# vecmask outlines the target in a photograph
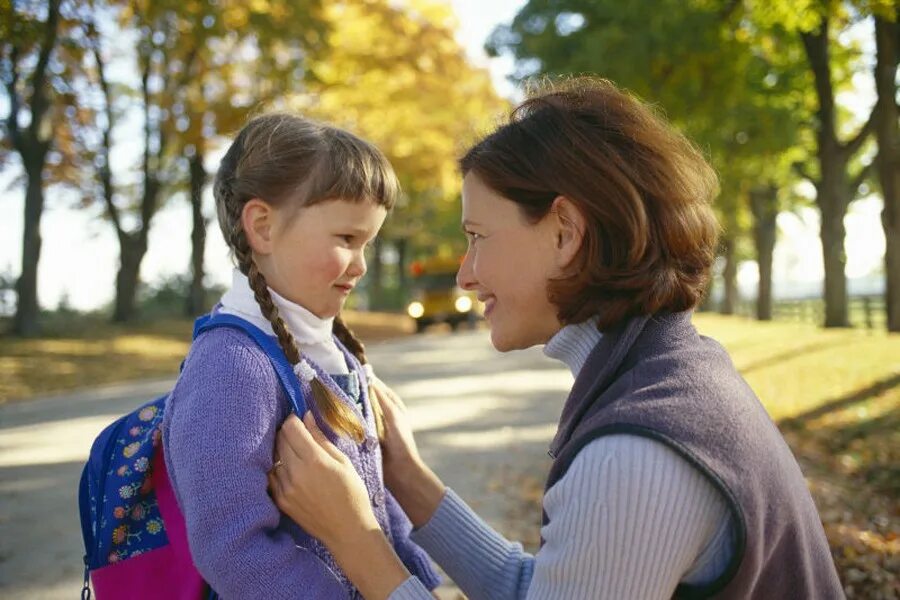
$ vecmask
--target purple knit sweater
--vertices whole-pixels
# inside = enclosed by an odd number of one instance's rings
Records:
[[[163,426],[163,441],[167,469],[186,521],[190,548],[197,568],[218,594],[225,598],[320,599],[360,597],[325,547],[277,510],[267,492],[267,473],[271,468],[276,429],[290,413],[289,402],[264,352],[244,333],[228,328],[218,328],[201,335],[193,344],[180,377],[168,400]],[[384,486],[380,451],[365,387],[362,386],[366,439],[362,444],[330,436],[352,462],[368,487],[376,517],[408,569],[432,590],[440,582],[425,552],[409,540],[410,522]],[[346,403],[354,404],[326,375],[321,377]],[[358,362],[339,345],[359,378],[365,380]]]

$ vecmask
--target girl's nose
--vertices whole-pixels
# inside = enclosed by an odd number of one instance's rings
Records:
[[[456,276],[457,285],[464,290],[469,290],[473,289],[477,282],[477,281],[474,275],[473,264],[473,253],[470,249],[465,255]]]
[[[359,251],[354,257],[348,268],[348,273],[356,277],[361,277],[365,275],[367,271],[367,265],[364,253],[363,251]]]

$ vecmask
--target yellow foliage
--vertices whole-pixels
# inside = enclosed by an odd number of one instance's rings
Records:
[[[223,11],[222,16],[223,21],[226,27],[233,29],[238,29],[246,26],[249,16],[247,9],[243,6],[236,5],[230,7]]]

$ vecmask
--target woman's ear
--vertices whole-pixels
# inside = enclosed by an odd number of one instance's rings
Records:
[[[559,196],[554,200],[551,212],[554,217],[553,225],[555,229],[556,241],[557,266],[562,269],[568,267],[581,248],[583,242],[586,225],[586,221],[582,213],[573,202],[564,196]]]
[[[242,209],[241,216],[242,227],[252,251],[259,255],[269,255],[272,251],[272,238],[275,222],[275,212],[273,207],[261,199],[254,198],[245,203]]]

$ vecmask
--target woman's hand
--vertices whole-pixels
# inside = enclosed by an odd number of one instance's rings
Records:
[[[276,438],[275,466],[269,474],[270,491],[277,506],[306,531],[329,546],[361,531],[379,528],[370,504],[367,489],[348,458],[329,441],[318,427],[311,413],[307,412],[302,422],[295,414],[285,420]]]
[[[367,600],[383,600],[410,576],[383,533],[371,508],[368,491],[348,458],[329,441],[318,427],[312,414],[308,412],[302,421],[293,414],[283,424],[276,438],[276,463],[269,475],[269,486],[276,505],[310,534],[322,541],[332,553],[342,569]]]
[[[412,466],[422,462],[416,444],[411,427],[408,421],[406,406],[396,393],[382,381],[376,378],[372,384],[379,401],[383,413],[384,435],[381,444],[385,482],[391,490],[397,480],[405,477]]]
[[[419,528],[429,521],[443,498],[445,491],[445,486],[420,457],[408,419],[406,406],[402,401],[389,387],[376,378],[372,384],[379,399],[384,418],[384,438],[381,442],[385,483],[406,513],[415,528]]]

